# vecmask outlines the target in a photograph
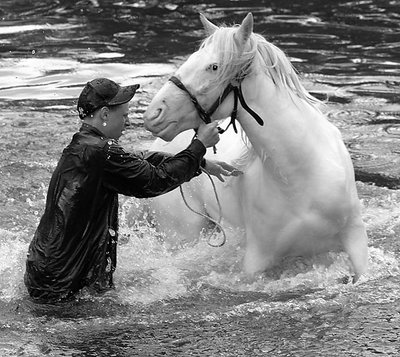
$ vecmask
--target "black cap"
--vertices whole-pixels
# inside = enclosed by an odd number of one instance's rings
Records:
[[[111,106],[123,104],[130,101],[139,87],[139,84],[128,86],[121,86],[109,79],[105,78],[97,78],[87,83],[79,97],[77,107],[80,119],[83,119],[98,109],[105,106]]]

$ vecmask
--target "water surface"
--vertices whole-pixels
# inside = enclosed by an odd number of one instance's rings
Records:
[[[56,1],[2,0],[0,7],[0,175],[0,351],[2,356],[390,356],[400,355],[399,262],[399,135],[400,3],[396,1],[202,1]],[[249,10],[254,14],[256,31],[284,50],[296,66],[311,93],[327,102],[328,118],[339,127],[353,159],[364,217],[370,239],[370,270],[357,285],[340,284],[339,280],[349,272],[345,254],[331,253],[308,259],[289,259],[251,282],[241,272],[243,253],[242,231],[229,230],[227,243],[221,249],[208,246],[205,237],[194,244],[172,251],[165,246],[151,227],[131,221],[130,215],[140,202],[121,197],[121,236],[115,291],[100,297],[83,292],[75,302],[53,306],[34,305],[28,298],[23,283],[24,263],[28,245],[43,210],[48,181],[62,150],[79,126],[74,101],[86,81],[105,75],[123,84],[138,83],[142,85],[131,109],[131,125],[121,142],[129,150],[147,148],[153,139],[142,127],[141,116],[155,92],[182,61],[196,49],[203,36],[198,15],[202,11],[215,23],[239,23]]]

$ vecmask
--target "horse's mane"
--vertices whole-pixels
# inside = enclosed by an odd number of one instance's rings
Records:
[[[310,94],[303,86],[300,81],[297,72],[283,51],[276,46],[269,42],[262,36],[258,34],[252,33],[243,52],[239,53],[237,45],[234,36],[238,26],[231,27],[221,27],[202,42],[201,47],[211,45],[219,52],[219,60],[220,70],[216,81],[225,88],[232,80],[232,74],[237,74],[235,79],[240,82],[243,78],[254,70],[256,65],[254,60],[258,54],[264,71],[269,76],[278,88],[287,90],[304,100],[317,109],[321,102]]]

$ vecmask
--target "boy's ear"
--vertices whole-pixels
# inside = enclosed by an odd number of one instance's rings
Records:
[[[101,120],[104,121],[108,121],[109,109],[109,108],[105,106],[101,108],[99,112]]]

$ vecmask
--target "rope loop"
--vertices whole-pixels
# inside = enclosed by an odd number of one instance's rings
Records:
[[[222,208],[216,188],[214,181],[209,172],[203,168],[200,169],[207,174],[211,182],[218,207],[219,215],[218,220],[214,219],[208,215],[201,212],[197,211],[190,206],[187,201],[184,194],[183,189],[181,184],[180,188],[180,192],[183,200],[188,209],[194,213],[206,219],[207,219],[215,224],[215,226],[211,232],[208,236],[207,244],[213,247],[219,247],[223,246],[226,242],[226,234],[221,224],[222,216]],[[214,245],[211,241],[212,236],[218,234],[216,233],[222,232],[223,237],[220,243]]]

